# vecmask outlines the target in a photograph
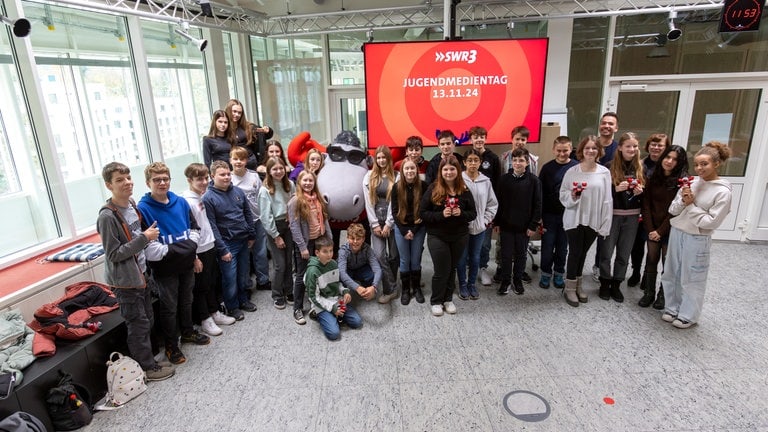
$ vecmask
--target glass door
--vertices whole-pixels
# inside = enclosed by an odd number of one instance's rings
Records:
[[[364,148],[368,148],[367,133],[366,101],[364,90],[345,90],[331,91],[331,101],[332,105],[331,116],[331,134],[334,138],[341,130],[349,130],[354,132],[359,137]]]
[[[758,162],[766,152],[766,131],[755,126],[765,124],[766,112],[760,105],[766,94],[766,82],[688,82],[615,84],[611,86],[611,99],[617,101],[616,108],[619,119],[620,132],[627,131],[638,132],[642,142],[652,132],[664,132],[671,136],[673,144],[683,146],[688,152],[690,170],[693,175],[693,156],[706,143],[714,140],[728,143],[733,154],[719,173],[733,185],[733,198],[731,212],[713,238],[730,240],[759,239],[768,239],[768,206],[763,210],[768,170],[759,166]],[[752,226],[747,222],[751,220],[757,221]]]

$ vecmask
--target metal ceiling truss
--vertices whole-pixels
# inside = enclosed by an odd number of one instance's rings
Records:
[[[163,1],[147,0],[56,0],[56,3],[68,4],[87,8],[135,15],[173,22],[187,21],[192,25],[271,37],[284,37],[385,29],[442,26],[444,18],[443,2],[426,1],[423,5],[390,8],[379,8],[360,10],[345,10],[325,13],[307,14],[293,14],[271,17],[259,12],[235,6],[236,0],[226,0],[229,4],[210,2],[214,16],[205,16],[201,10],[199,0],[167,0]],[[489,0],[469,0],[457,4],[457,21],[463,25],[472,25],[557,19],[664,13],[673,9],[677,11],[697,11],[723,8],[722,0],[563,0],[517,0],[511,1]]]

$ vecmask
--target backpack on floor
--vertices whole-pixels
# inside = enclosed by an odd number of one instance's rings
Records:
[[[70,374],[60,370],[60,379],[58,385],[50,389],[47,394],[46,400],[46,404],[51,421],[56,431],[69,431],[78,429],[90,423],[92,419],[92,412],[90,392],[84,386],[74,383]]]
[[[108,367],[107,372],[107,395],[96,406],[96,410],[103,410],[118,409],[131,400],[143,393],[147,389],[145,372],[135,360],[118,352],[113,352],[106,363]]]

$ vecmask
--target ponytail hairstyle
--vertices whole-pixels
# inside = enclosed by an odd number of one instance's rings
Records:
[[[717,164],[718,166],[727,160],[731,155],[731,150],[727,144],[721,142],[715,141],[710,141],[703,146],[696,154],[695,156],[704,155],[708,155],[712,159],[713,163]]]
[[[398,213],[394,217],[402,224],[406,223],[405,218],[409,210],[412,210],[412,214],[418,215],[420,210],[420,202],[423,191],[422,188],[423,184],[419,177],[419,167],[415,162],[409,159],[404,159],[401,165],[400,174],[400,179],[395,185],[397,192]],[[407,164],[413,164],[416,170],[416,177],[413,184],[413,208],[408,210],[407,192],[408,183],[405,178],[404,169]],[[417,215],[415,219],[419,219]]]
[[[641,184],[645,183],[639,149],[630,161],[625,161],[622,155],[617,153],[611,162],[610,169],[611,178],[614,186],[626,180],[627,175],[631,175]],[[620,153],[622,145],[629,140],[634,140],[639,143],[636,133],[630,132],[626,132],[620,137],[616,151],[618,153]]]

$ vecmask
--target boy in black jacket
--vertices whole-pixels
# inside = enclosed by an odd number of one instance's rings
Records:
[[[512,170],[501,177],[498,185],[497,196],[500,205],[493,224],[500,228],[501,258],[501,282],[497,291],[497,295],[506,295],[509,290],[511,280],[515,294],[522,295],[524,291],[522,278],[526,263],[526,255],[529,237],[537,230],[541,216],[542,201],[540,181],[535,175],[526,170],[529,164],[529,151],[524,148],[517,148],[512,153]],[[514,259],[514,270],[510,267]]]

